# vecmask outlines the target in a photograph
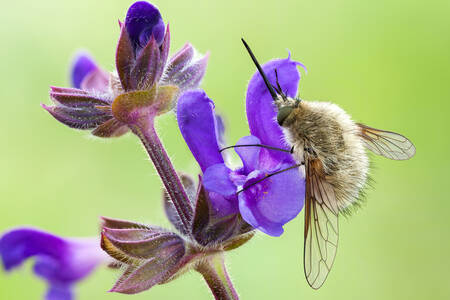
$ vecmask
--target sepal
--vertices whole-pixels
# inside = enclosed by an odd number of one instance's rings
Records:
[[[148,289],[157,284],[163,283],[173,276],[179,269],[179,265],[186,252],[185,243],[181,237],[174,233],[158,227],[141,225],[137,223],[107,218],[102,218],[103,224],[101,243],[102,249],[115,259],[126,265],[128,267],[110,291],[127,294],[133,294],[141,292]]]
[[[179,232],[184,235],[189,235],[189,232],[185,230],[180,217],[178,214],[176,209],[166,190],[163,188],[163,204],[166,216],[171,223],[177,230]],[[194,181],[191,177],[185,174],[180,174],[180,178],[187,194],[190,203],[184,203],[192,208],[189,209],[193,212],[193,203],[195,203],[196,189]]]
[[[172,102],[176,97],[178,90],[177,86],[158,86],[154,85],[151,89],[127,92],[120,95],[115,99],[112,105],[112,112],[116,119],[129,125],[134,124],[142,117],[147,116],[154,116],[159,115],[170,110],[172,106]]]

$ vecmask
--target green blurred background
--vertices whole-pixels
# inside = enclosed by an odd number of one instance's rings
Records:
[[[341,221],[340,245],[334,268],[325,285],[318,291],[311,290],[304,279],[302,262],[303,214],[286,226],[283,237],[273,238],[260,234],[244,247],[228,254],[227,261],[230,273],[242,299],[450,299],[450,226],[448,186],[449,151],[450,63],[450,1],[363,1],[359,0],[291,1],[205,1],[154,1],[171,27],[173,52],[189,40],[201,52],[211,51],[210,62],[203,86],[227,121],[227,141],[232,144],[248,132],[244,108],[244,98],[247,82],[255,70],[239,39],[245,37],[261,61],[287,56],[287,49],[308,67],[308,74],[302,78],[300,88],[301,98],[333,101],[341,106],[357,120],[378,128],[389,129],[405,134],[416,144],[418,154],[410,161],[397,162],[373,156],[374,188],[368,189],[367,204],[352,217]],[[0,231],[24,224],[36,226],[64,236],[92,236],[98,234],[98,218],[102,215],[168,226],[160,202],[160,181],[136,138],[130,135],[114,140],[92,139],[87,132],[75,132],[58,123],[39,106],[48,102],[49,85],[68,86],[68,63],[77,48],[87,48],[104,68],[113,71],[115,47],[119,31],[117,19],[123,19],[131,1],[71,1],[3,1],[0,13],[1,56],[0,179]],[[46,285],[31,274],[31,262],[12,274],[0,273],[0,299],[40,299]],[[173,282],[134,296],[133,299],[212,299],[198,273],[191,273]],[[179,134],[174,116],[166,115],[159,120],[159,130],[176,168],[196,175],[198,168]],[[123,299],[128,296],[106,293],[118,277],[115,271],[102,269],[78,286],[79,299]]]

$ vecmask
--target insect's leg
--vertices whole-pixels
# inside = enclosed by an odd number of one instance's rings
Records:
[[[268,178],[286,171],[299,167],[302,165],[304,165],[304,162],[297,164],[284,169],[278,171],[267,175],[259,180],[256,181],[242,189],[236,192],[238,193],[235,194],[238,194],[259,183]]]
[[[292,154],[293,152],[294,147],[293,147],[289,150],[271,146],[260,144],[246,144],[244,145],[236,145],[228,146],[219,150],[221,152],[228,149],[232,148],[247,147],[259,147],[268,149],[273,150],[290,153]]]
[[[278,94],[280,94],[282,98],[286,100],[287,98],[286,94],[283,91],[280,85],[278,77],[277,69],[273,70],[275,71],[276,83],[277,87],[276,88],[274,87]]]

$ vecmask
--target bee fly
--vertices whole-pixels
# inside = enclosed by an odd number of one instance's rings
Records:
[[[345,111],[335,104],[324,102],[305,101],[298,98],[294,99],[286,96],[283,92],[277,80],[277,86],[272,86],[247,43],[242,39],[243,43],[261,75],[277,109],[277,123],[282,127],[287,143],[292,146],[291,150],[278,149],[282,151],[289,151],[298,163],[295,167],[299,167],[306,178],[304,242],[304,270],[307,281],[312,288],[317,289],[323,285],[331,269],[335,258],[338,242],[338,217],[356,203],[361,191],[367,180],[369,165],[369,161],[366,149],[390,159],[397,160],[406,160],[415,155],[415,146],[404,136],[393,132],[376,129],[359,123],[355,123]],[[250,146],[257,146],[277,150],[269,145],[246,145]]]

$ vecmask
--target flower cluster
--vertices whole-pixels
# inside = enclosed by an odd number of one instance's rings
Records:
[[[124,23],[120,23],[121,31],[116,53],[116,72],[109,74],[98,67],[94,61],[87,55],[83,53],[76,58],[72,71],[72,80],[74,88],[51,87],[50,96],[55,106],[43,106],[55,119],[70,127],[78,129],[91,129],[93,135],[101,137],[116,137],[124,134],[143,117],[155,116],[166,112],[172,108],[178,96],[182,91],[197,87],[205,73],[208,59],[208,55],[195,59],[195,49],[188,43],[169,59],[170,37],[169,25],[165,26],[159,10],[148,2],[137,2],[129,8]]]
[[[67,239],[36,229],[20,228],[4,233],[0,240],[0,256],[6,270],[11,270],[30,257],[36,257],[34,272],[50,284],[46,299],[65,300],[73,298],[73,284],[86,277],[100,264],[119,266],[124,272],[110,291],[128,294],[139,293],[155,285],[169,282],[189,270],[198,271],[204,278],[216,299],[238,299],[224,266],[224,253],[239,247],[251,239],[257,230],[272,236],[283,234],[283,225],[295,218],[303,207],[304,181],[289,153],[274,150],[287,148],[281,129],[275,121],[276,112],[262,79],[256,72],[249,83],[246,100],[248,122],[251,135],[240,138],[235,149],[242,162],[242,166],[234,167],[227,164],[222,154],[224,128],[222,120],[215,112],[213,102],[204,91],[197,89],[205,73],[208,55],[200,56],[189,43],[169,58],[170,30],[165,24],[158,9],[150,3],[142,1],[133,4],[128,11],[124,22],[119,22],[121,30],[116,52],[116,72],[109,74],[100,68],[87,53],[78,53],[72,66],[72,88],[51,87],[50,95],[54,106],[41,105],[57,120],[70,128],[92,130],[92,134],[99,137],[118,137],[130,131],[140,139],[163,183],[163,204],[166,215],[173,226],[174,230],[123,220],[101,217],[101,239]],[[177,120],[183,137],[202,171],[197,181],[175,170],[154,128],[154,118],[175,108]],[[295,96],[300,76],[296,66],[300,64],[288,58],[271,61],[263,66],[271,83],[275,84],[275,69],[278,75],[278,81],[288,96]],[[270,145],[274,149],[255,147],[262,145]]]

